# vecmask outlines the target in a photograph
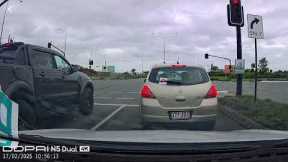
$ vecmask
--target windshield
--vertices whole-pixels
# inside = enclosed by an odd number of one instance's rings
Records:
[[[96,0],[8,0],[0,0],[0,21],[2,25],[0,35],[0,135],[11,137],[30,137],[33,141],[39,135],[53,139],[76,139],[73,144],[79,144],[84,141],[114,141],[123,140],[127,142],[158,143],[189,143],[200,141],[199,143],[243,142],[276,140],[288,138],[288,55],[288,25],[287,20],[288,2],[279,0],[270,1],[226,0]],[[0,139],[0,147],[4,145],[20,145],[9,142],[2,144]],[[92,148],[92,143],[86,144]],[[270,138],[269,133],[274,134]]]

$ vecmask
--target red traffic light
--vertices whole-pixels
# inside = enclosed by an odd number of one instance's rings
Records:
[[[240,5],[241,4],[241,0],[231,0],[231,4],[234,5]]]

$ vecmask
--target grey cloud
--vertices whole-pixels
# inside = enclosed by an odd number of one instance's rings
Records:
[[[56,30],[60,28],[67,31],[68,45],[68,54],[67,58],[72,62],[86,66],[89,58],[93,58],[96,65],[103,65],[105,56],[109,64],[115,64],[118,71],[128,71],[135,67],[139,71],[141,68],[140,64],[143,63],[146,70],[153,64],[162,62],[163,52],[161,39],[155,37],[151,33],[156,33],[162,37],[178,34],[175,37],[167,38],[167,58],[168,62],[175,63],[178,56],[183,63],[192,64],[198,64],[207,67],[212,63],[222,67],[225,63],[220,60],[203,60],[203,54],[207,52],[214,54],[229,57],[234,60],[236,56],[235,29],[227,26],[226,9],[227,0],[180,0],[88,0],[25,0],[23,4],[19,5],[15,2],[12,4],[18,7],[13,7],[8,15],[4,38],[7,38],[9,33],[18,40],[46,46],[47,42],[51,40],[61,47],[64,47],[64,42],[65,34]],[[288,69],[286,61],[288,58],[287,54],[288,47],[286,46],[288,38],[288,23],[284,21],[287,17],[288,5],[287,1],[279,0],[270,1],[266,0],[242,0],[246,13],[263,14],[265,26],[264,25],[266,40],[259,40],[259,56],[268,58],[273,69]],[[252,63],[254,54],[253,40],[247,38],[246,26],[242,29],[243,37],[243,54],[248,65]]]

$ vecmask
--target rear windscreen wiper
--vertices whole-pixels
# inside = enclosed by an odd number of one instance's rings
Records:
[[[180,81],[168,80],[167,83],[167,85],[181,85],[184,84]]]

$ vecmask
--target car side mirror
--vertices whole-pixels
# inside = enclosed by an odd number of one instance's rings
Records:
[[[80,70],[80,66],[78,65],[72,65],[72,72],[75,73],[73,72],[78,72]]]

